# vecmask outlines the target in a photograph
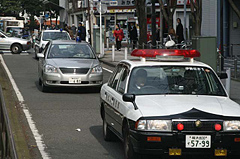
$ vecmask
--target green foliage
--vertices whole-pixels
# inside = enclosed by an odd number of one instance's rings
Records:
[[[28,13],[35,15],[39,15],[40,11],[43,11],[43,6],[42,1],[38,0],[21,0],[21,3],[24,11],[24,8],[27,12]]]
[[[0,0],[0,7],[1,13],[16,14],[20,12],[21,10],[21,5],[20,1],[12,0]]]

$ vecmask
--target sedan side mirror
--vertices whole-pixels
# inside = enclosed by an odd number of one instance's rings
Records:
[[[38,53],[37,56],[39,58],[44,58],[44,54],[40,53]]]
[[[124,100],[122,101],[129,102],[133,103],[134,109],[137,110],[138,108],[135,102],[135,95],[133,94],[123,94],[122,99]]]
[[[224,79],[228,78],[228,77],[227,73],[217,73],[217,74],[220,79]]]

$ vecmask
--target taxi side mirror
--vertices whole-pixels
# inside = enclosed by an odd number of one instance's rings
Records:
[[[123,94],[122,99],[124,100],[122,101],[129,102],[133,103],[134,109],[137,110],[138,108],[135,102],[135,95],[133,94]]]
[[[217,73],[217,74],[220,79],[224,79],[228,78],[228,77],[227,73]]]

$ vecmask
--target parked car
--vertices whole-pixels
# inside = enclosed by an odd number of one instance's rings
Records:
[[[45,46],[48,42],[50,40],[71,40],[71,38],[67,31],[61,30],[45,30],[41,32],[37,38],[36,36],[34,47],[35,54],[35,58],[37,58],[37,53],[39,53],[43,50]]]
[[[102,84],[103,76],[102,72],[102,68],[97,57],[96,56],[91,47],[88,43],[84,42],[79,43],[74,41],[62,40],[58,40],[56,41],[51,41],[47,43],[45,48],[42,53],[38,53],[37,55],[39,59],[38,70],[39,84],[43,92],[48,91],[50,87],[81,87],[86,86],[97,87],[99,88]]]
[[[29,50],[31,47],[31,42],[28,40],[15,37],[11,37],[7,36],[4,32],[0,31],[0,49],[3,50],[8,50],[10,49],[12,53],[17,54],[17,53],[21,53],[23,51]]]
[[[165,158],[179,157],[183,158],[187,155],[199,156],[211,158],[215,157],[234,158],[240,158],[240,106],[230,99],[220,79],[227,77],[226,73],[217,74],[211,67],[206,64],[194,60],[193,57],[199,57],[200,53],[195,50],[152,49],[139,50],[137,49],[132,52],[132,56],[138,56],[142,57],[142,61],[136,61],[122,60],[116,67],[108,82],[101,87],[100,111],[103,122],[103,138],[107,141],[114,140],[116,136],[123,140],[125,159],[137,159],[151,155],[158,155]],[[147,57],[154,58],[154,60],[143,60]]]

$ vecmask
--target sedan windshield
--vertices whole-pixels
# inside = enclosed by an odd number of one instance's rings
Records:
[[[128,93],[139,95],[144,94],[179,94],[200,95],[206,95],[227,96],[221,84],[216,76],[213,71],[207,68],[203,67],[176,66],[153,66],[151,67],[138,67],[134,69],[131,74],[129,84]]]
[[[96,58],[92,50],[88,45],[84,44],[53,44],[51,47],[47,57],[50,58],[73,58],[90,59],[94,59]]]
[[[67,33],[65,32],[45,32],[44,31],[42,40],[46,41],[49,40],[70,40],[70,39]]]

